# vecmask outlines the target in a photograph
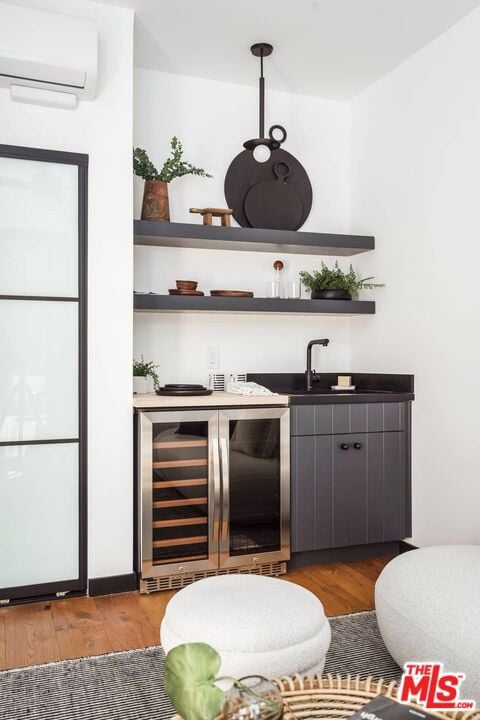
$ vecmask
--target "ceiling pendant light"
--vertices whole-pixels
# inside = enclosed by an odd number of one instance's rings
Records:
[[[253,156],[257,162],[262,163],[266,162],[270,159],[271,151],[279,148],[286,139],[287,135],[286,131],[281,125],[275,125],[270,128],[269,133],[269,137],[265,137],[265,80],[263,72],[263,59],[273,53],[273,46],[268,43],[255,43],[250,49],[253,55],[260,58],[259,101],[259,137],[248,140],[243,144],[244,148],[253,152]]]

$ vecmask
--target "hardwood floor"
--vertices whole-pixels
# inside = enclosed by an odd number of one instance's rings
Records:
[[[159,627],[168,601],[175,594],[171,591],[144,595],[131,593],[93,598],[82,597],[0,608],[0,670],[5,669],[155,645],[159,643]],[[328,616],[339,615],[374,609],[374,582],[390,558],[386,557],[344,563],[310,566],[289,571],[282,579],[296,583],[312,591],[322,602]]]

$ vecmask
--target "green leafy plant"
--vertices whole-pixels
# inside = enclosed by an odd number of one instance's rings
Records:
[[[175,647],[168,653],[165,663],[165,689],[176,711],[182,716],[183,720],[211,720],[220,713],[224,703],[224,692],[215,685],[217,674],[220,670],[221,660],[217,652],[206,643],[190,643]]]
[[[304,271],[299,272],[301,282],[311,293],[327,289],[348,291],[354,300],[358,298],[360,290],[384,287],[384,284],[377,284],[369,282],[373,277],[369,277],[359,280],[351,264],[349,271],[345,274],[340,268],[337,260],[332,270],[322,261],[320,271],[316,270],[311,273]]]
[[[159,379],[155,369],[159,366],[155,364],[154,365],[153,361],[145,362],[143,355],[141,355],[141,359],[140,361],[133,359],[133,376],[138,377],[151,377],[153,380],[155,388],[159,387]]]
[[[256,695],[254,690],[235,678],[224,676],[217,677],[221,664],[221,659],[218,653],[210,646],[204,643],[189,643],[177,646],[168,652],[165,663],[165,689],[175,709],[184,720],[213,720],[222,710],[225,700],[225,693],[215,684],[221,681],[229,680],[240,690],[240,694],[246,697],[254,697],[257,707],[263,706],[272,718],[279,717],[281,713],[281,703],[264,695],[260,696]]]
[[[175,178],[190,174],[198,176],[211,178],[212,176],[200,168],[195,167],[190,163],[183,160],[183,145],[177,137],[173,137],[170,142],[171,150],[171,154],[164,163],[159,172],[147,154],[146,150],[137,147],[133,149],[133,169],[135,175],[146,180],[160,180],[169,183]]]

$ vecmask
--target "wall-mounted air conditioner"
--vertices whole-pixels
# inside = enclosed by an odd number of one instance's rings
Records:
[[[13,98],[29,102],[42,102],[42,98],[53,97],[53,93],[70,94],[74,99],[93,100],[95,96],[98,59],[97,55],[98,35],[96,24],[89,20],[6,3],[0,1],[0,87],[11,88]],[[58,96],[58,102],[50,103],[62,105],[62,96]]]

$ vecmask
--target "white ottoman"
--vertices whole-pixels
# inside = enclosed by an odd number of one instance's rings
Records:
[[[183,589],[169,601],[161,627],[161,643],[166,652],[180,644],[192,642],[204,642],[212,646],[222,657],[221,673],[238,678],[256,674],[271,678],[296,673],[322,672],[331,636],[330,627],[321,603],[312,593],[297,585],[283,580],[253,575],[227,575],[201,580]]]
[[[406,661],[442,661],[447,670],[466,673],[466,678],[461,689],[462,697],[480,702],[480,546],[470,545],[428,547],[408,552],[397,557],[386,566],[377,580],[375,591],[375,600],[378,622],[383,639],[391,655],[401,667]]]

